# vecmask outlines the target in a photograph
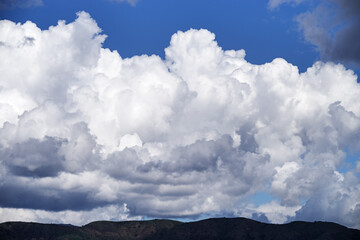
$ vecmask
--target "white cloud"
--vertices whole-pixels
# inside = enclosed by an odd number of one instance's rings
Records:
[[[6,208],[0,208],[0,222],[14,221],[38,222],[43,223],[66,223],[75,225],[80,226],[84,225],[92,221],[96,221],[100,219],[104,220],[113,221],[136,220],[142,219],[138,217],[129,217],[129,211],[127,208],[126,203],[122,205],[111,205],[104,207],[99,208],[95,208],[89,211],[71,211],[71,210],[56,212],[52,212],[41,210],[22,209]]]
[[[267,217],[270,222],[275,223],[283,223],[288,220],[289,217],[291,217],[295,216],[296,212],[296,211],[300,209],[300,206],[287,206],[281,205],[275,201],[265,204],[261,205],[253,210],[257,212],[263,213]]]
[[[173,35],[164,60],[157,56],[142,55],[124,59],[117,52],[102,48],[105,37],[96,23],[87,13],[80,12],[76,21],[68,24],[62,21],[42,32],[34,23],[17,24],[5,20],[0,22],[0,55],[5,57],[0,59],[0,121],[0,194],[0,205],[9,217],[3,220],[17,220],[16,213],[23,213],[24,219],[49,221],[61,215],[62,222],[81,223],[93,220],[98,211],[111,212],[111,206],[126,206],[127,217],[195,217],[208,212],[230,214],[249,212],[263,214],[271,221],[280,222],[292,217],[309,218],[309,209],[315,195],[323,200],[322,211],[329,211],[329,218],[351,226],[358,226],[357,212],[359,180],[353,169],[340,177],[338,169],[344,161],[347,147],[359,152],[360,105],[358,99],[360,88],[352,71],[331,63],[316,63],[304,73],[299,73],[298,68],[279,58],[263,65],[254,65],[246,61],[244,50],[224,50],[218,46],[213,33],[203,29],[177,33]],[[266,204],[250,211],[242,202],[245,198],[265,189],[280,201],[275,209]],[[346,197],[347,203],[339,210],[326,203],[340,198],[333,198],[334,190]],[[119,217],[106,217],[102,215],[98,218],[115,219]],[[276,209],[281,209],[281,216],[275,214]]]
[[[269,0],[268,4],[270,9],[273,9],[285,3],[291,3],[298,4],[307,0]]]
[[[131,5],[133,6],[137,4],[136,3],[139,1],[137,0],[106,0],[108,1],[115,2],[119,2],[119,3],[123,2],[127,2]]]

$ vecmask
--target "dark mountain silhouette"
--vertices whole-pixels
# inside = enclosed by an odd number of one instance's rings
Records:
[[[229,240],[233,239],[244,240],[329,240],[360,240],[360,230],[350,229],[334,223],[324,222],[294,222],[286,224],[267,224],[244,218],[216,218],[193,222],[185,223],[169,220],[134,221],[116,222],[103,221],[93,222],[81,227],[57,224],[47,224],[16,222],[8,222],[0,224],[0,240],[43,240],[47,239],[62,240],[123,240],[202,240]]]

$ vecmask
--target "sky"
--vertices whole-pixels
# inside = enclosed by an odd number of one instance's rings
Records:
[[[212,217],[246,217],[265,222],[282,223],[298,220],[307,221],[329,221],[360,229],[360,87],[358,78],[360,61],[360,3],[356,0],[261,0],[255,1],[221,0],[123,0],[1,0],[0,8],[0,221],[31,221],[82,225],[95,220],[124,220],[166,218],[188,221]]]

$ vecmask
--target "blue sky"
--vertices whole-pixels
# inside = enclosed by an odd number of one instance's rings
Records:
[[[360,110],[358,77],[360,60],[360,37],[357,30],[360,25],[360,4],[355,0],[314,1],[310,0],[266,0],[250,1],[228,0],[149,0],[127,1],[105,0],[5,0],[0,5],[0,158],[0,221],[12,220],[69,223],[81,225],[94,220],[117,220],[172,218],[186,221],[210,217],[246,217],[274,223],[282,223],[294,220],[332,221],[359,229],[360,199]]]

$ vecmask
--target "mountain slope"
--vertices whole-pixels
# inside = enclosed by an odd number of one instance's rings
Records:
[[[268,240],[272,239],[281,240],[309,240],[313,239],[320,240],[360,240],[360,230],[350,229],[334,223],[322,222],[294,222],[286,224],[266,224],[244,218],[218,218],[216,219],[210,219],[194,222],[184,223],[175,221],[167,220],[133,221],[123,222],[109,222],[105,221],[93,222],[81,227],[65,225],[13,222],[9,222],[0,224],[0,240],[23,240],[27,239],[36,240],[50,239],[59,240],[95,240],[99,239],[104,240],[119,240],[123,239],[130,240],[193,240],[197,239],[216,240],[229,240],[233,239],[246,240]]]

